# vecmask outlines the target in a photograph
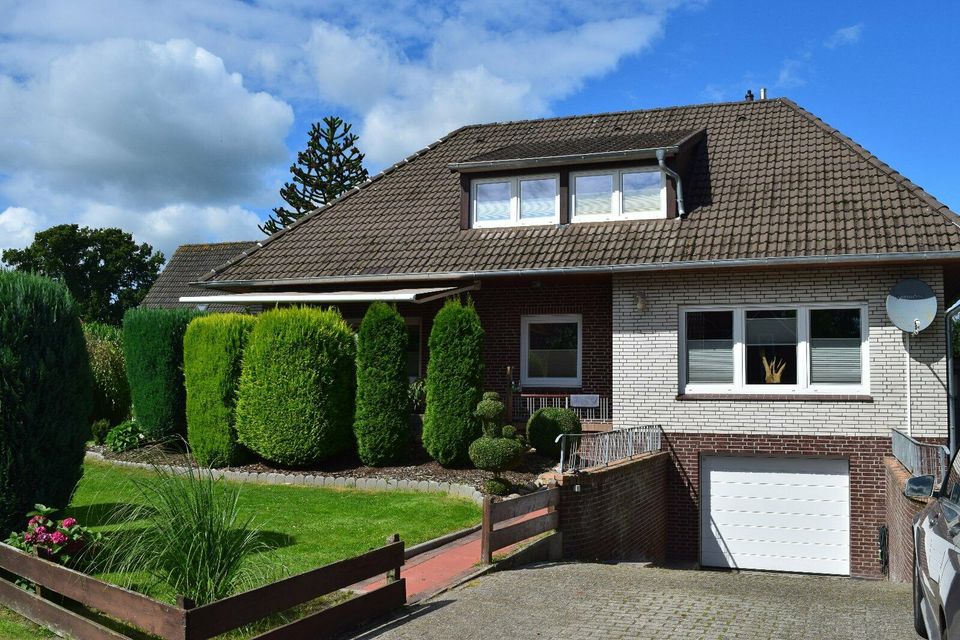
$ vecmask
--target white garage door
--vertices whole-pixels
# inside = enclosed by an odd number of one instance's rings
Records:
[[[733,457],[703,457],[701,468],[701,564],[705,566],[849,575],[849,476],[847,460],[809,458]]]

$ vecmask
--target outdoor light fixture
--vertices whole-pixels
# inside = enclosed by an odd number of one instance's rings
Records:
[[[638,293],[635,297],[635,305],[637,310],[640,314],[644,314],[647,310],[648,306],[647,296],[643,293]]]

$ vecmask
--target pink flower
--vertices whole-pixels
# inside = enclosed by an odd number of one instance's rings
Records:
[[[64,528],[69,528],[77,524],[77,520],[71,517],[68,517],[62,521],[61,526]]]
[[[49,539],[52,543],[56,545],[60,545],[65,544],[68,540],[67,536],[61,532],[57,531],[50,535]]]
[[[36,515],[31,518],[28,522],[28,526],[31,526],[40,522],[43,520],[43,516],[39,515]]]
[[[35,529],[35,533],[41,536],[46,535],[47,531],[46,527],[42,526],[37,526]]]

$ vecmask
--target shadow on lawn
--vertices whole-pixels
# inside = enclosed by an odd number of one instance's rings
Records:
[[[97,527],[115,524],[118,512],[128,514],[136,505],[125,503],[112,502],[114,503],[100,503],[89,505],[71,506],[63,510],[62,517],[72,516],[82,525],[86,527]],[[140,507],[143,517],[138,519],[144,519],[154,513],[148,508]]]

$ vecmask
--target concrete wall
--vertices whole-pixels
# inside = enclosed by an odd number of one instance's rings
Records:
[[[888,577],[892,582],[912,582],[913,574],[914,541],[912,527],[917,514],[925,507],[929,500],[909,498],[903,495],[903,489],[907,480],[912,475],[894,457],[884,457],[885,468],[886,520],[888,528]]]
[[[556,477],[561,493],[559,510],[564,558],[587,560],[640,560],[662,563],[666,556],[667,530],[667,475],[669,456],[663,452],[640,456],[605,467]]]

